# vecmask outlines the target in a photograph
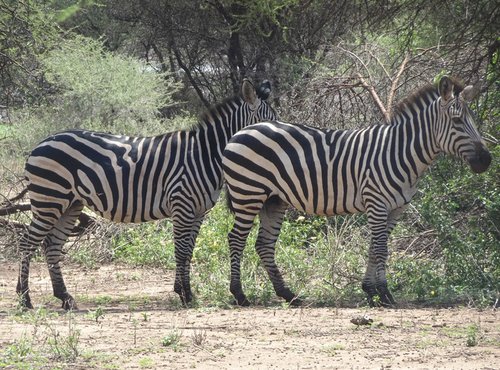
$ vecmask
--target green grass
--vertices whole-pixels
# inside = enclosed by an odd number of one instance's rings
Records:
[[[11,134],[11,125],[4,124],[0,123],[0,139],[5,137]]]

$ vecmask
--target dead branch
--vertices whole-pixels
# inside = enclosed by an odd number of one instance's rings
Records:
[[[28,190],[28,189],[26,186],[19,194],[12,198],[7,200],[7,203],[13,203],[24,197]]]
[[[20,203],[16,204],[15,202],[23,198],[27,192],[27,188],[24,188],[19,194],[3,203],[0,209],[0,216],[7,216],[16,214],[22,212],[27,212],[31,210],[31,203]],[[78,222],[71,231],[71,236],[74,236],[82,234],[88,229],[96,223],[96,219],[88,214],[82,212],[78,218]],[[27,226],[26,224],[11,220],[0,219],[0,225],[11,228],[15,230],[24,230]]]
[[[391,122],[390,121],[390,115],[380,98],[377,93],[374,87],[365,80],[361,75],[362,74],[357,73],[356,76],[360,81],[362,85],[370,94],[375,103],[383,115],[386,122],[387,123]]]
[[[23,231],[26,229],[27,225],[23,223],[15,221],[7,220],[0,218],[0,225],[12,229],[16,231]]]
[[[402,74],[405,70],[407,64],[409,60],[409,55],[407,54],[401,64],[398,71],[395,76],[392,80],[391,87],[388,95],[386,107],[387,107],[387,113],[390,117],[392,113],[392,106],[394,97],[398,86],[399,80]]]
[[[96,222],[96,219],[84,213],[81,213],[78,219],[78,223],[75,225],[71,231],[70,236],[74,237],[75,236],[79,236],[83,234],[94,226]],[[0,225],[4,227],[9,228],[17,232],[26,230],[28,226],[27,224],[21,222],[10,220],[0,218]]]
[[[32,206],[28,203],[23,203],[21,204],[13,204],[0,208],[0,216],[6,216],[14,214],[21,212],[25,212],[30,210]]]

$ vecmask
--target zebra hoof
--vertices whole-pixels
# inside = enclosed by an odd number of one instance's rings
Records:
[[[396,305],[396,303],[390,294],[389,292],[389,296],[385,295],[381,296],[380,303],[381,306],[383,307],[390,308],[394,308]]]
[[[290,289],[286,288],[280,290],[276,290],[277,296],[284,298],[291,306],[301,306],[302,304],[302,300],[295,295]]]
[[[183,290],[180,284],[175,284],[174,287],[174,292],[178,294],[183,306],[187,308],[189,307],[191,302],[192,302],[193,296],[190,290],[184,289]]]
[[[396,303],[392,295],[385,285],[384,287],[378,288],[377,287],[378,295],[380,298],[380,302],[381,306],[386,307],[391,307],[395,306]]]
[[[181,300],[182,304],[185,308],[189,308],[191,304],[193,299],[191,294],[179,294],[179,296]]]
[[[29,295],[26,291],[26,293],[18,293],[18,307],[19,307],[23,310],[32,309],[34,308],[31,302],[31,300]]]
[[[62,301],[62,308],[67,311],[73,310],[77,310],[78,308],[74,299],[70,296]]]
[[[297,297],[294,297],[292,300],[288,301],[291,306],[298,307],[302,305],[303,301],[303,300]]]
[[[251,304],[246,297],[242,297],[240,298],[236,298],[234,302],[233,303],[234,305],[242,307],[249,307]]]
[[[392,296],[389,292],[387,296],[387,294],[382,295],[370,296],[366,299],[368,299],[369,306],[373,308],[382,307],[389,308],[393,308],[397,305]]]

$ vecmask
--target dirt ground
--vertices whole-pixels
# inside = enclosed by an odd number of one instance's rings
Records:
[[[222,309],[211,308],[185,309],[180,307],[172,290],[173,274],[153,269],[141,269],[112,265],[90,270],[74,266],[65,266],[64,270],[68,288],[78,301],[79,309],[72,315],[65,314],[51,295],[50,281],[44,264],[33,264],[31,279],[32,298],[36,308],[44,306],[46,310],[16,316],[16,297],[14,291],[18,265],[2,263],[0,267],[0,357],[0,366],[11,363],[13,350],[24,340],[31,340],[32,350],[43,354],[43,362],[32,362],[31,368],[118,369],[386,369],[500,369],[500,323],[498,312],[491,309],[480,310],[463,308],[399,309],[337,308],[285,308],[281,306]],[[76,339],[71,342],[78,352],[77,358],[70,358],[54,346],[54,339],[58,337],[61,349],[69,337]],[[371,325],[357,326],[350,320],[367,314],[373,321]],[[29,368],[29,359],[24,358],[24,364]]]

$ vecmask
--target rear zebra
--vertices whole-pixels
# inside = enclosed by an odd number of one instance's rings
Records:
[[[28,285],[30,259],[41,243],[46,257],[53,288],[54,296],[62,300],[62,307],[69,310],[76,307],[75,301],[66,288],[60,268],[61,250],[85,205],[105,218],[114,222],[137,223],[171,217],[173,224],[176,266],[176,273],[174,289],[185,305],[192,300],[190,284],[190,262],[196,238],[205,213],[213,206],[217,199],[223,184],[221,163],[223,150],[228,140],[241,128],[259,121],[277,119],[274,111],[266,101],[271,91],[270,83],[266,81],[256,90],[248,80],[243,80],[241,97],[235,97],[217,105],[203,115],[198,125],[190,130],[173,132],[153,137],[132,137],[78,130],[65,131],[48,137],[34,149],[27,160],[25,174],[27,179],[33,219],[20,244],[21,262],[17,291],[25,307],[32,308]]]
[[[394,300],[386,284],[387,239],[398,218],[414,196],[419,178],[441,152],[457,156],[469,164],[473,172],[481,173],[489,167],[491,156],[474,125],[473,115],[466,102],[471,100],[476,92],[472,86],[465,87],[453,79],[442,77],[438,87],[426,86],[400,104],[390,123],[352,130],[322,130],[310,127],[277,122],[258,123],[242,130],[230,140],[224,152],[223,168],[228,190],[228,203],[235,215],[235,225],[228,235],[231,260],[231,278],[230,289],[239,305],[250,304],[243,293],[240,277],[240,259],[255,216],[260,215],[260,227],[255,248],[267,271],[277,295],[294,304],[301,302],[286,285],[275,262],[275,244],[279,234],[286,206],[290,205],[305,213],[328,216],[366,212],[372,236],[368,264],[362,285],[371,306],[375,303],[374,297],[378,296],[382,305],[393,305]]]

